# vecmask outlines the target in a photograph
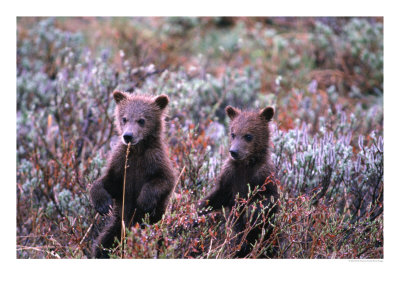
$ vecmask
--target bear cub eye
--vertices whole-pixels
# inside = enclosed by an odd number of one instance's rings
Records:
[[[231,133],[231,138],[234,139],[235,138],[235,134],[233,133]]]
[[[122,119],[122,123],[125,124],[126,124],[127,120],[124,116]]]
[[[253,138],[254,137],[250,134],[246,134],[244,137],[247,142],[251,142]]]
[[[140,126],[144,126],[145,122],[146,121],[142,118],[137,121]]]

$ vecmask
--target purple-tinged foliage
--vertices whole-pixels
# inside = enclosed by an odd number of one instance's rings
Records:
[[[275,201],[280,208],[271,237],[255,247],[248,257],[260,257],[273,248],[276,258],[383,258],[383,26],[380,18],[297,18],[295,22],[290,18],[233,18],[229,20],[210,18],[17,18],[17,258],[87,258],[93,240],[106,218],[98,218],[88,200],[88,186],[99,177],[105,165],[107,153],[114,143],[112,91],[117,90],[153,94],[167,94],[170,99],[166,130],[169,154],[180,176],[170,203],[162,220],[154,225],[131,226],[127,236],[124,257],[173,258],[231,258],[240,244],[233,229],[240,213],[252,214],[253,208],[247,202],[257,190],[249,191],[247,199],[238,199],[233,210],[199,216],[195,204],[209,191],[228,151],[227,119],[223,111],[226,105],[255,110],[271,105],[275,108],[271,151],[281,196]],[[114,257],[121,257],[120,247],[111,252]],[[249,224],[245,229],[244,238],[254,224]]]

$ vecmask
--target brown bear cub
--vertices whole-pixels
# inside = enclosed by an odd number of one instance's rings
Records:
[[[160,220],[166,209],[167,203],[175,183],[175,173],[172,167],[172,163],[168,157],[163,137],[164,117],[165,109],[169,101],[168,96],[162,95],[154,97],[124,93],[116,90],[113,95],[116,102],[115,117],[116,128],[121,138],[109,156],[106,170],[104,174],[94,182],[90,190],[90,199],[96,210],[102,215],[111,215],[111,218],[94,243],[93,248],[93,256],[97,258],[108,258],[108,250],[113,246],[116,237],[121,238],[121,224],[125,162],[128,144],[130,144],[126,173],[124,210],[124,221],[126,226],[140,222],[147,212],[149,215],[150,223],[154,223]]]
[[[256,226],[247,235],[246,239],[242,244],[236,255],[238,257],[244,257],[252,251],[251,246],[258,239],[263,227],[267,231],[264,240],[270,235],[271,227],[268,223],[273,221],[273,215],[277,210],[276,201],[274,205],[272,199],[278,199],[278,194],[277,187],[273,179],[274,168],[270,156],[270,133],[269,124],[274,114],[274,108],[268,107],[259,112],[241,111],[228,105],[225,110],[230,120],[230,134],[231,140],[230,153],[230,157],[225,161],[220,174],[216,181],[216,185],[213,189],[204,199],[200,201],[199,208],[202,209],[211,207],[212,211],[223,207],[229,212],[235,204],[235,199],[241,198],[248,199],[249,185],[252,192],[257,186],[262,187],[251,199],[247,205],[259,201],[254,214],[250,217],[251,208],[246,215],[243,211],[233,229],[238,236],[236,240],[238,244],[243,236],[243,232],[248,222],[253,225],[258,216],[257,225],[262,219],[261,213],[265,217],[267,221],[264,226]],[[260,208],[261,203],[264,208]]]

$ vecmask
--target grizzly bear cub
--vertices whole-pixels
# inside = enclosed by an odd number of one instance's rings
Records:
[[[116,102],[115,117],[115,123],[117,131],[121,138],[109,156],[106,170],[104,174],[94,182],[90,190],[90,199],[96,210],[102,215],[112,215],[110,220],[93,244],[93,256],[97,258],[108,258],[108,250],[113,246],[116,237],[121,238],[121,227],[124,173],[127,148],[130,143],[129,155],[127,161],[124,209],[124,221],[126,226],[140,222],[147,212],[151,224],[160,220],[166,209],[167,203],[175,183],[175,173],[169,160],[163,139],[164,113],[169,100],[165,94],[154,97],[124,93],[116,90],[113,95]]]
[[[267,224],[273,222],[273,216],[277,210],[277,205],[272,203],[271,198],[278,199],[278,194],[277,187],[273,179],[274,168],[270,156],[270,133],[269,124],[274,114],[274,109],[271,107],[267,107],[259,112],[241,111],[228,105],[225,110],[230,120],[230,134],[231,140],[230,153],[230,157],[225,161],[220,174],[213,189],[199,204],[199,209],[210,208],[216,210],[223,207],[229,212],[235,204],[237,197],[244,199],[248,199],[249,187],[252,192],[258,186],[259,190],[246,205],[249,209],[250,204],[259,201],[254,213],[251,217],[251,209],[246,213],[242,210],[234,229],[237,236],[235,244],[242,243],[236,254],[237,257],[244,257],[251,252],[251,244],[253,244],[258,240],[263,228],[267,231],[264,240],[270,235],[271,227]],[[245,241],[241,242],[246,223],[252,224],[254,228],[248,233]],[[267,220],[263,226],[259,225],[259,220],[264,218]],[[253,224],[257,221],[257,225]]]

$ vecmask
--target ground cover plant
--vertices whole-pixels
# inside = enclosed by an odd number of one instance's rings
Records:
[[[113,120],[114,102],[111,95],[114,90],[152,94],[167,94],[170,99],[166,130],[170,158],[179,177],[164,217],[154,225],[135,224],[127,229],[126,240],[112,251],[111,257],[138,258],[232,258],[241,243],[232,229],[241,213],[251,214],[254,207],[245,205],[262,186],[249,191],[247,198],[239,199],[233,210],[200,215],[195,205],[209,190],[229,150],[228,123],[224,110],[227,105],[249,109],[255,109],[274,106],[276,112],[272,126],[272,154],[280,196],[275,203],[280,207],[272,233],[268,239],[255,245],[248,257],[253,258],[269,256],[276,258],[383,258],[383,20],[379,18],[235,18],[210,17],[197,18],[172,17],[168,18],[17,18],[17,103],[16,258],[89,258],[93,240],[104,225],[106,218],[97,215],[88,198],[90,184],[99,177],[105,165],[106,155],[115,144],[116,135]],[[269,221],[261,218],[246,227],[243,237],[255,226]]]

